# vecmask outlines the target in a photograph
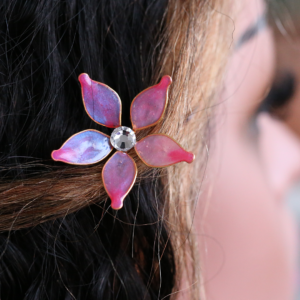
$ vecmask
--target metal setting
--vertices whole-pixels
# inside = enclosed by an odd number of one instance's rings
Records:
[[[121,151],[125,152],[129,150],[135,146],[136,142],[136,136],[133,130],[128,127],[124,126],[122,126],[115,129],[114,130],[111,135],[110,140],[112,146],[119,151]]]

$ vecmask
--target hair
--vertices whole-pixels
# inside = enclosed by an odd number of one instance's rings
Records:
[[[46,0],[32,1],[2,0],[0,6],[0,84],[1,88],[0,117],[0,233],[1,244],[0,261],[0,300],[13,299],[150,299],[168,299],[182,288],[183,279],[191,287],[190,299],[199,299],[201,280],[192,228],[192,223],[205,165],[206,130],[209,117],[209,106],[215,93],[226,53],[224,33],[228,21],[221,12],[226,1],[190,0]],[[150,169],[141,162],[133,151],[128,152],[136,161],[138,172],[137,182],[124,201],[124,207],[119,211],[112,210],[101,179],[101,172],[105,161],[92,166],[74,166],[52,161],[50,154],[72,135],[85,129],[97,129],[109,135],[111,130],[96,124],[86,115],[82,102],[78,74],[87,72],[92,79],[107,84],[119,94],[122,101],[122,125],[130,126],[129,109],[134,96],[144,89],[158,82],[162,75],[172,75],[173,81],[169,95],[169,103],[162,121],[152,128],[138,132],[137,140],[148,134],[158,132],[170,135],[187,149],[194,152],[197,158],[193,165],[180,164],[164,169]]]

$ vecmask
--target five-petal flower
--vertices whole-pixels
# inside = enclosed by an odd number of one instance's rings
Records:
[[[76,165],[87,165],[94,164],[99,162],[109,155],[113,148],[110,137],[96,130],[89,129],[78,133],[70,137],[58,150],[54,150],[51,155],[53,160]],[[82,96],[85,109],[90,118],[97,123],[110,128],[117,128],[121,126],[121,101],[117,93],[105,84],[91,80],[87,74],[82,74],[78,77],[82,88]],[[172,81],[170,76],[163,76],[159,83],[143,91],[135,97],[131,105],[130,112],[132,127],[134,131],[140,130],[157,124],[163,116],[168,100],[168,89]],[[105,189],[111,200],[111,208],[118,209],[122,208],[124,199],[131,189],[135,182],[137,174],[137,168],[133,159],[124,151],[117,151],[105,164],[102,171],[102,177]],[[150,167],[166,167],[184,161],[190,163],[194,160],[194,155],[186,151],[169,136],[161,134],[153,134],[147,136],[136,143],[132,145],[143,162]]]

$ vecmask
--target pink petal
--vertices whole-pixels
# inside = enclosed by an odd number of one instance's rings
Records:
[[[159,134],[155,134],[147,136],[141,140],[135,145],[135,149],[137,153],[143,162],[147,165],[151,167],[164,167],[172,165],[184,161],[188,163],[192,163],[195,157],[193,153],[185,151],[184,149],[171,138],[165,135]]]
[[[160,83],[145,90],[136,96],[131,105],[131,118],[133,130],[138,130],[155,125],[162,118],[168,99],[168,88],[172,82],[171,76],[163,76]]]
[[[131,189],[136,179],[137,171],[136,165],[132,158],[127,154],[123,152],[118,151],[108,160],[103,169],[102,174],[103,182],[106,190],[111,200],[111,207],[117,210],[123,207],[123,202],[125,197]]]
[[[82,95],[84,104],[86,111],[92,120],[93,120],[97,123],[105,126],[111,128],[116,128],[121,126],[121,101],[117,93],[105,84],[91,80],[88,74],[83,73],[78,78],[81,84],[82,90]]]
[[[62,146],[59,150],[53,151],[51,155],[53,160],[57,161],[61,161],[70,164],[81,165],[85,165],[97,163],[103,159],[111,152],[112,148],[110,144],[109,137],[102,133],[95,130],[87,130],[78,133],[70,137]]]

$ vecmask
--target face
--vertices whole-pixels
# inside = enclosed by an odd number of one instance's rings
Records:
[[[204,283],[207,300],[292,300],[296,281],[296,255],[297,243],[294,223],[284,200],[287,192],[300,174],[300,143],[298,138],[281,119],[262,107],[266,106],[263,101],[273,82],[275,70],[275,48],[271,30],[261,19],[266,9],[261,0],[238,1],[237,16],[234,20],[235,28],[233,35],[235,48],[228,64],[226,78],[219,98],[211,128],[210,154],[207,175],[207,185],[199,202],[197,224],[203,265]]]

